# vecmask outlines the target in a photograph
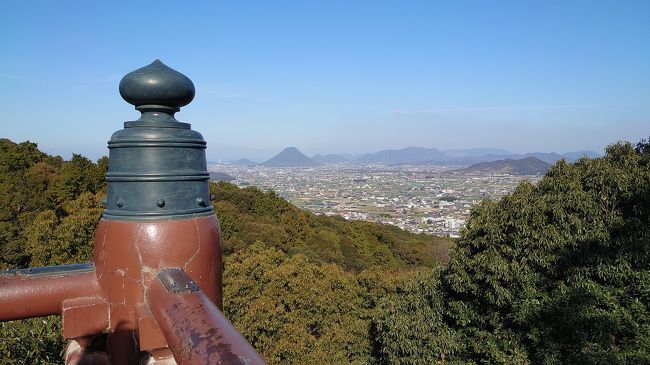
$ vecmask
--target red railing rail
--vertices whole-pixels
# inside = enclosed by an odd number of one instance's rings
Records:
[[[151,311],[178,363],[184,365],[219,364],[248,365],[265,363],[258,353],[243,337],[184,271],[177,269],[169,269],[161,272],[148,288],[146,299]]]

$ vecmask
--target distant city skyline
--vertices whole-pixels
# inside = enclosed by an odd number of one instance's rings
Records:
[[[620,140],[635,142],[650,136],[650,1],[513,1],[489,3],[480,1],[436,2],[372,2],[368,1],[288,2],[196,2],[184,4],[169,1],[113,2],[4,2],[0,4],[0,105],[4,119],[0,127],[0,137],[37,142],[42,150],[68,158],[76,152],[94,159],[108,153],[106,142],[124,121],[137,119],[138,113],[121,99],[117,89],[121,76],[158,58],[193,79],[198,91],[195,100],[176,116],[203,134],[208,143],[207,159],[217,162],[245,158],[262,161],[293,145],[308,155],[336,153],[360,154],[416,146],[443,150],[488,147],[505,149],[515,153],[538,152],[602,151],[605,146]]]

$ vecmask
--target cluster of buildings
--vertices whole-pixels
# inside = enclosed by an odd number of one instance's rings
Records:
[[[523,176],[467,173],[447,167],[427,166],[372,167],[352,166],[330,166],[310,168],[294,168],[246,167],[220,164],[210,166],[209,170],[224,172],[234,177],[233,183],[241,187],[250,186],[273,190],[297,206],[324,215],[338,215],[351,220],[363,220],[394,225],[411,232],[456,237],[469,217],[472,204],[486,198],[498,198],[512,191],[523,180],[537,181],[538,176]]]

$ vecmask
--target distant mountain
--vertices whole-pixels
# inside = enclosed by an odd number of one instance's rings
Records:
[[[442,152],[450,157],[455,158],[479,158],[488,155],[510,155],[513,153],[504,149],[492,148],[474,148],[470,149],[465,149],[445,150]]]
[[[530,157],[534,157],[547,163],[552,164],[564,158],[566,161],[571,163],[584,156],[591,158],[596,158],[602,156],[595,151],[580,151],[578,152],[568,152],[563,154],[559,154],[554,152],[537,152],[521,154],[498,155],[490,154],[475,158],[488,162],[506,159],[514,159],[516,160]]]
[[[241,158],[241,159],[234,161],[231,162],[232,165],[243,166],[253,166],[257,165],[257,163],[251,160],[245,158]]]
[[[434,148],[411,147],[394,150],[384,150],[374,153],[368,153],[361,156],[357,155],[337,154],[315,155],[310,159],[294,147],[289,147],[273,158],[261,164],[265,166],[288,167],[308,167],[323,164],[333,165],[351,163],[362,165],[429,165],[452,166],[469,166],[483,162],[490,162],[504,160],[520,160],[533,157],[552,165],[563,158],[568,162],[574,162],[584,156],[590,158],[596,158],[602,155],[593,151],[580,151],[561,154],[554,152],[536,152],[515,154],[503,149],[493,148],[479,148],[446,150],[442,151]],[[256,166],[256,162],[246,159],[242,159],[232,162],[233,165],[248,166]]]
[[[213,171],[209,172],[211,182],[212,181],[227,181],[227,182],[235,180],[236,178],[231,175],[228,174],[223,172],[218,172]]]
[[[349,161],[351,162],[356,160],[366,154],[364,153],[351,154],[349,153],[340,154],[340,155],[345,158]]]
[[[336,154],[332,154],[322,155],[318,154],[311,157],[312,160],[323,163],[324,164],[338,164],[347,163],[351,160],[347,158],[343,155]]]
[[[599,158],[603,155],[594,151],[578,151],[576,152],[568,152],[563,154],[564,157],[568,160],[572,162],[577,160],[583,157],[591,158],[591,159],[595,158]]]
[[[531,157],[532,157],[536,158],[549,164],[552,164],[564,158],[564,156],[554,152],[547,153],[539,152],[535,152],[533,153],[527,153],[522,156],[526,158]]]
[[[479,163],[463,169],[463,171],[468,172],[493,173],[519,175],[535,175],[544,174],[550,166],[550,164],[535,157],[526,157],[528,158],[513,160],[515,159],[506,159]]]
[[[434,148],[408,147],[408,148],[397,150],[385,150],[375,153],[371,153],[364,155],[355,161],[355,163],[362,164],[377,164],[388,165],[411,164],[416,164],[429,163],[447,160],[449,156]]]
[[[270,167],[312,167],[324,165],[321,162],[315,161],[311,159],[294,147],[287,147],[282,151],[272,158],[266,161],[261,163],[260,165]]]
[[[487,160],[481,157],[455,157],[457,158],[452,158],[440,161],[429,162],[425,163],[426,165],[443,166],[470,166],[477,163],[493,161],[495,159]]]

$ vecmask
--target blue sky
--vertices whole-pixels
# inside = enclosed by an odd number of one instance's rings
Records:
[[[124,121],[137,119],[138,113],[118,96],[119,79],[126,73],[158,59],[191,77],[197,88],[196,100],[176,115],[179,120],[191,123],[208,141],[208,158],[214,160],[245,157],[261,160],[290,145],[309,153],[358,153],[411,146],[444,148],[501,147],[515,152],[597,150],[617,140],[637,141],[650,135],[650,1],[293,1],[170,2],[165,1],[35,2],[26,0],[0,2],[0,109],[3,115],[0,136],[37,142],[43,150],[69,157],[73,151],[95,158],[107,153],[106,142]]]

